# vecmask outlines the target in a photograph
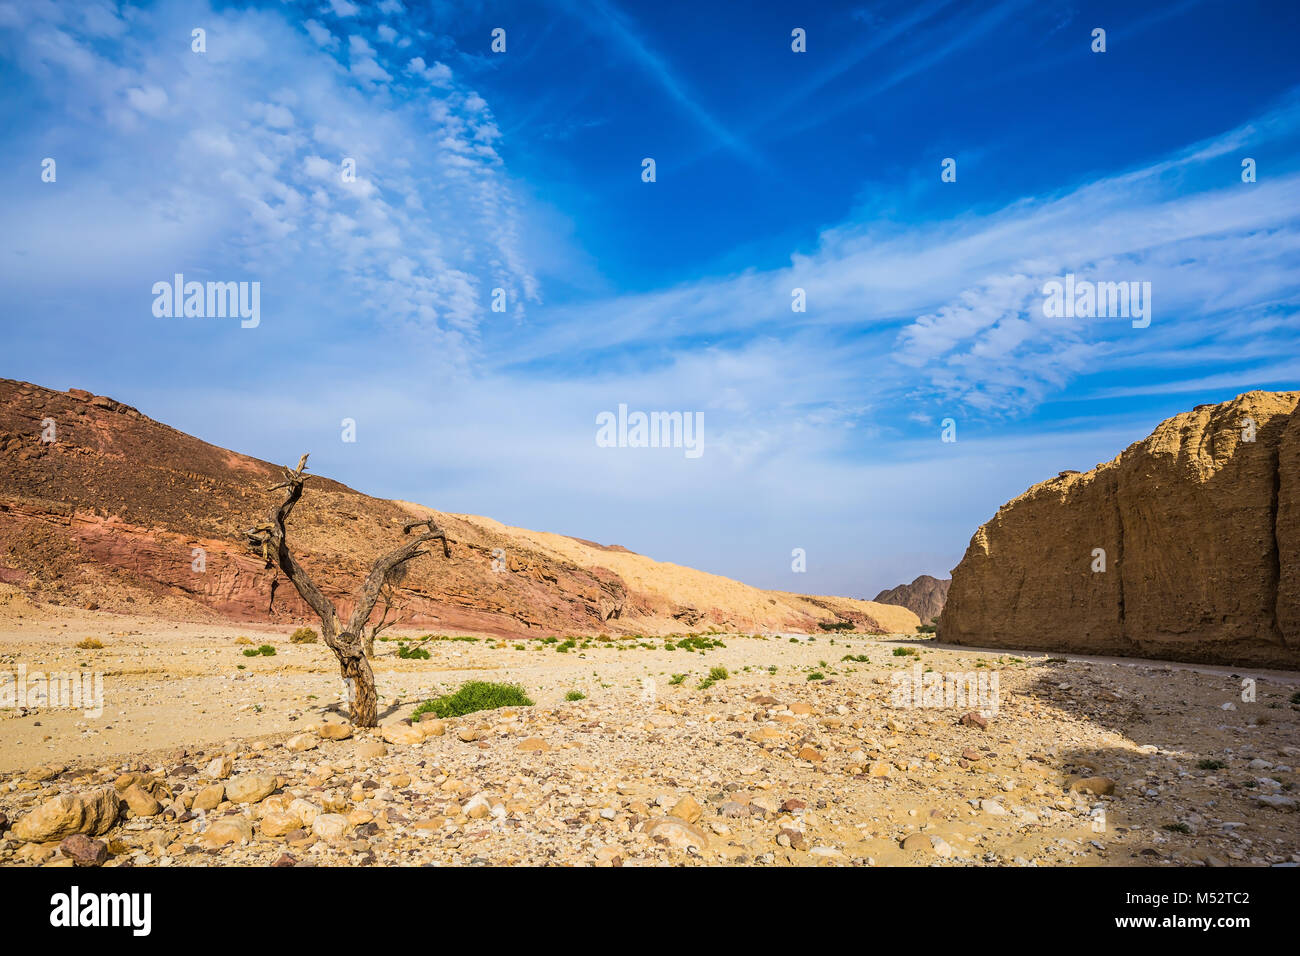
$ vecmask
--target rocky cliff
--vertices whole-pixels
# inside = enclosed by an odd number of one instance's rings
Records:
[[[1036,485],[1006,505],[975,534],[954,575],[938,631],[943,641],[972,645],[1070,651],[1240,665],[1300,668],[1300,393],[1254,391],[1218,405],[1203,405],[1167,420],[1147,438],[1086,473],[1066,472]]]
[[[48,603],[194,619],[313,621],[291,585],[245,549],[239,530],[260,523],[277,496],[267,488],[279,480],[280,467],[214,446],[154,421],[124,403],[76,389],[65,393],[0,378],[0,581]],[[452,559],[424,557],[411,564],[399,588],[404,624],[432,630],[462,630],[514,636],[601,632],[657,634],[708,629],[819,631],[819,623],[842,620],[871,633],[912,632],[918,620],[905,609],[846,598],[805,596],[763,591],[728,579],[647,558],[619,547],[510,527],[483,517],[442,513],[409,503],[372,498],[324,477],[313,476],[289,523],[289,538],[303,564],[345,615],[372,559],[402,542],[401,525],[415,516],[434,515],[452,540]],[[305,449],[285,449],[287,465]]]
[[[929,575],[921,575],[909,584],[901,584],[891,589],[881,591],[873,600],[879,603],[897,605],[907,608],[917,615],[922,622],[927,624],[940,615],[944,607],[951,582],[951,579],[939,579]]]

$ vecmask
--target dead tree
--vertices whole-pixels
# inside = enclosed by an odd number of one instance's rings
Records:
[[[386,620],[393,603],[390,579],[411,560],[426,553],[421,547],[432,540],[441,540],[445,557],[451,557],[446,533],[435,526],[432,519],[409,522],[403,527],[403,535],[422,526],[427,530],[411,541],[376,559],[358,595],[353,613],[342,628],[336,609],[293,556],[288,545],[285,523],[303,493],[307,456],[303,455],[295,470],[284,469],[285,480],[269,490],[286,489],[284,501],[269,512],[267,522],[245,532],[249,546],[263,556],[268,568],[277,567],[293,584],[302,598],[321,620],[323,640],[338,659],[342,678],[346,689],[353,723],[360,727],[375,727],[378,721],[375,683],[367,652],[379,632],[392,623]],[[368,628],[368,621],[382,593],[385,598],[385,609],[378,624]]]

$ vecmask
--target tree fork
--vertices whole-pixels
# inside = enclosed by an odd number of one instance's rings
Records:
[[[360,727],[375,727],[378,722],[378,699],[370,661],[375,636],[394,621],[388,621],[388,611],[393,605],[390,579],[399,575],[409,561],[428,552],[421,547],[432,540],[442,540],[444,558],[451,555],[447,535],[429,519],[407,522],[402,533],[407,536],[416,528],[425,527],[425,532],[403,545],[376,559],[358,595],[355,608],[345,627],[340,630],[338,612],[292,555],[287,540],[286,522],[303,493],[308,455],[303,454],[296,469],[284,469],[284,480],[268,490],[286,489],[284,500],[268,513],[266,522],[244,532],[250,548],[262,555],[268,568],[277,567],[293,584],[304,601],[320,617],[323,641],[336,656],[347,695],[352,723]],[[382,593],[385,604],[379,623],[368,627],[369,619]]]

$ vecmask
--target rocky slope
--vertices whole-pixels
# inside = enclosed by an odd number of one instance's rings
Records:
[[[62,392],[0,379],[0,583],[14,585],[41,602],[196,619],[310,621],[313,617],[292,588],[245,550],[239,530],[261,522],[275,497],[267,488],[280,479],[278,466],[211,445],[148,418],[130,406],[76,389]],[[414,562],[401,586],[404,624],[438,630],[514,635],[597,632],[658,634],[711,628],[819,632],[819,623],[845,619],[866,633],[911,632],[918,621],[904,609],[870,602],[766,592],[735,581],[646,558],[618,547],[508,527],[484,517],[440,513],[409,503],[371,498],[327,478],[313,477],[289,524],[290,537],[303,563],[344,614],[372,559],[402,541],[400,526],[414,515],[434,514],[452,539],[452,558],[427,557]],[[54,442],[40,440],[52,422]]]
[[[929,623],[940,615],[945,604],[951,583],[951,579],[938,579],[929,575],[921,575],[909,584],[901,584],[891,589],[881,591],[873,600],[880,603],[902,606],[907,608],[917,615],[922,622]]]
[[[941,639],[958,644],[1061,650],[1255,666],[1300,668],[1300,393],[1254,391],[1222,404],[1201,406],[1163,422],[1149,437],[1086,473],[1066,472],[1036,485],[1006,505],[975,534],[954,576],[939,628]]]

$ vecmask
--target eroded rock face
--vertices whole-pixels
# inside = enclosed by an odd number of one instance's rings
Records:
[[[1086,473],[1068,472],[1038,484],[1003,507],[977,531],[956,570],[939,627],[941,639],[952,643],[1149,657],[1222,664],[1300,667],[1300,394],[1255,391],[1218,405],[1205,405],[1165,421],[1147,438]]]

